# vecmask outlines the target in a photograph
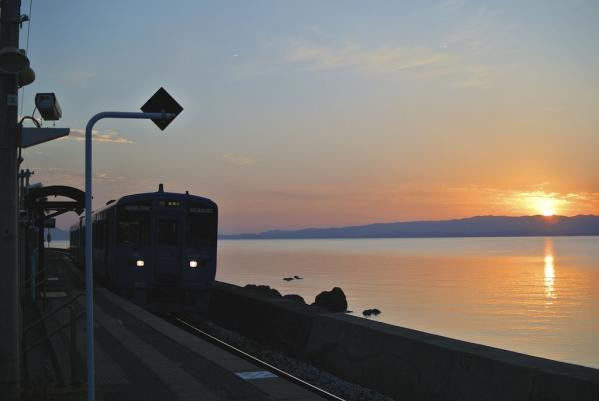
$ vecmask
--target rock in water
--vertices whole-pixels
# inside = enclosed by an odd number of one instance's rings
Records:
[[[320,307],[330,310],[334,312],[345,312],[347,309],[347,300],[345,295],[342,289],[338,287],[334,287],[331,291],[324,291],[317,295],[315,299],[315,304]]]
[[[286,294],[288,295],[284,295],[283,298],[291,300],[295,302],[298,302],[302,304],[305,304],[305,300],[300,295],[294,294]]]
[[[381,312],[381,311],[375,308],[373,309],[367,309],[362,312],[363,316],[368,317],[373,316],[371,315],[378,316]]]
[[[261,285],[249,284],[244,287],[244,288],[252,293],[256,294],[270,298],[280,298],[281,296],[280,292],[277,290],[266,285]]]

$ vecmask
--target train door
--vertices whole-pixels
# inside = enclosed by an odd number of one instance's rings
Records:
[[[182,255],[181,250],[181,245],[183,238],[183,232],[185,227],[183,218],[179,213],[167,211],[162,211],[162,213],[157,213],[154,224],[156,237],[155,276],[158,285],[163,286],[169,286],[178,284],[181,271],[181,259]]]

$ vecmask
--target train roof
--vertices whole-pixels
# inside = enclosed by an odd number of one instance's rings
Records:
[[[134,194],[124,196],[109,205],[117,204],[131,201],[144,200],[181,200],[192,199],[195,201],[204,202],[211,205],[216,206],[216,203],[210,199],[203,197],[186,193],[176,193],[172,192],[156,191],[158,192],[153,192]]]
[[[119,199],[92,211],[92,215],[109,209],[123,203],[147,200],[190,200],[190,199],[216,208],[218,207],[215,202],[208,198],[190,194],[188,192],[184,193],[166,192],[160,190],[158,191],[126,195],[120,198]],[[78,226],[78,223],[71,225],[71,228]],[[85,219],[83,215],[79,218],[84,221]]]

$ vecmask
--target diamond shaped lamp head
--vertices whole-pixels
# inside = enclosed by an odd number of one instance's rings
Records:
[[[151,119],[162,131],[166,128],[183,109],[169,93],[162,87],[141,107],[142,112],[155,113],[165,113],[174,114],[175,116],[171,118],[159,119]]]

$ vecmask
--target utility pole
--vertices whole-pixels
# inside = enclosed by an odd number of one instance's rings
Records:
[[[10,401],[19,397],[21,368],[20,363],[20,347],[21,325],[19,290],[17,216],[17,149],[18,139],[17,116],[17,102],[18,87],[16,74],[0,71],[0,394]],[[0,50],[7,48],[19,49],[19,33],[21,18],[20,12],[21,0],[2,0],[0,18]]]

